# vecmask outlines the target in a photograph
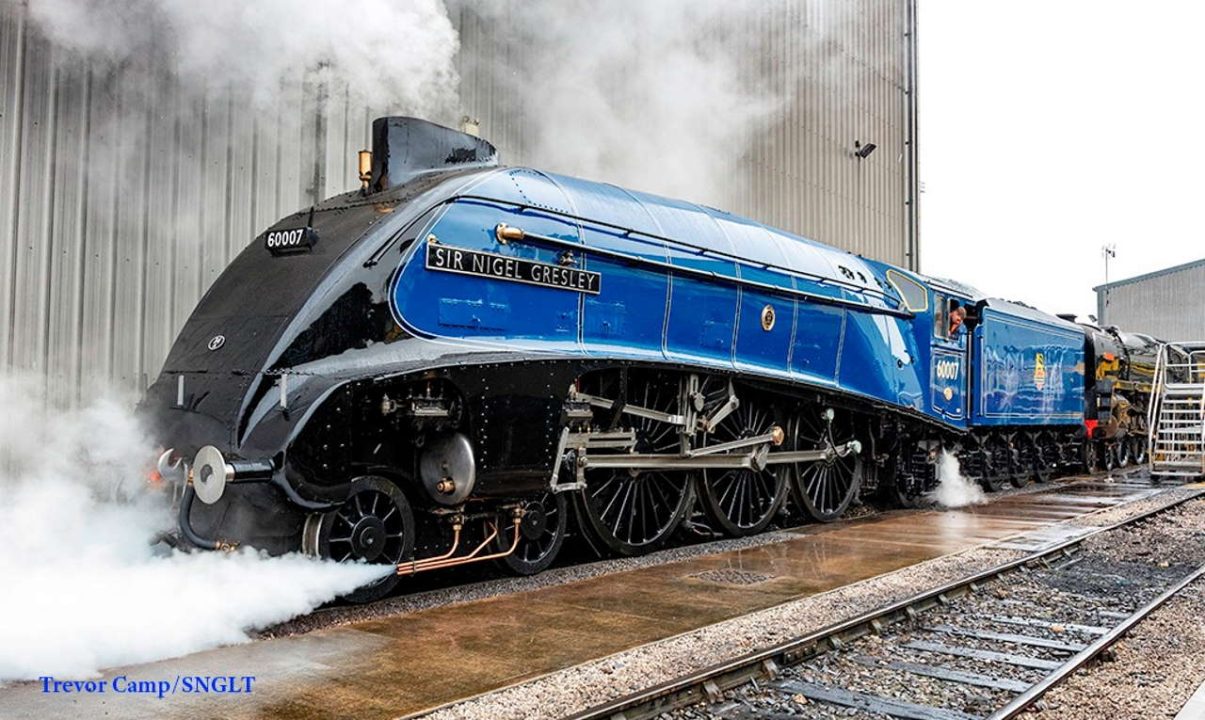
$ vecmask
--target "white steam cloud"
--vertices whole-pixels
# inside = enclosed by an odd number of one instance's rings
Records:
[[[165,74],[177,78],[181,96],[173,100],[176,113],[195,113],[197,99],[226,93],[250,99],[284,124],[312,116],[315,102],[342,108],[344,88],[349,109],[373,108],[375,114],[405,113],[454,126],[463,114],[489,113],[481,133],[504,147],[506,160],[724,207],[740,207],[750,154],[775,123],[804,121],[783,112],[807,82],[812,95],[831,80],[833,44],[857,20],[845,5],[834,3],[785,23],[781,5],[754,0],[537,0],[480,2],[448,0],[452,14],[442,0],[210,0],[29,0],[30,16],[56,44],[91,59],[107,60],[124,75],[146,74],[155,87]],[[146,124],[140,113],[149,106],[160,123],[173,110],[153,95],[132,103],[127,92],[113,108],[113,125],[137,139]],[[322,85],[335,95],[304,101],[296,90],[300,81]],[[471,84],[462,103],[460,67]],[[458,25],[469,30],[463,49]]]
[[[937,469],[938,486],[934,493],[934,500],[942,506],[953,508],[982,503],[986,501],[985,491],[974,481],[963,476],[961,472],[959,460],[953,453],[943,449],[939,458]]]
[[[751,144],[790,99],[796,80],[786,76],[801,71],[760,48],[771,34],[768,22],[775,4],[744,0],[632,1],[559,0],[555,2],[489,3],[471,7],[529,51],[494,57],[486,67],[493,72],[493,81],[519,102],[531,161],[539,167],[720,206],[730,205],[744,180],[736,170]],[[802,28],[775,28],[772,33],[802,32]],[[772,74],[780,78],[772,90],[765,82]]]
[[[74,411],[48,409],[38,383],[0,377],[0,537],[0,681],[29,679],[48,674],[85,678],[103,668],[173,657],[220,645],[247,641],[247,631],[288,620],[382,575],[381,566],[340,565],[295,555],[271,559],[248,549],[232,554],[167,552],[150,544],[158,533],[173,526],[168,499],[147,487],[145,463],[154,450],[124,404],[106,399]]]
[[[359,103],[400,108],[415,114],[441,115],[455,108],[458,77],[453,63],[460,44],[441,0],[341,0],[254,0],[30,0],[30,15],[57,44],[93,58],[105,58],[115,64],[166,62],[187,88],[222,87],[250,95],[260,104],[272,104],[287,84],[308,72],[342,80]]]

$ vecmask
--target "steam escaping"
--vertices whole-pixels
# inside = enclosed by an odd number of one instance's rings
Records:
[[[744,179],[735,171],[754,140],[766,130],[796,89],[795,66],[768,57],[758,46],[784,34],[804,32],[802,23],[790,29],[773,26],[774,4],[741,0],[708,0],[600,3],[589,0],[558,0],[554,2],[482,3],[471,8],[492,26],[503,27],[516,44],[539,49],[496,56],[483,70],[494,74],[493,82],[516,100],[526,126],[524,137],[532,163],[540,167],[722,207],[734,207]],[[767,86],[767,77],[778,78],[773,88]],[[773,63],[773,71],[759,63]]]
[[[963,476],[961,472],[959,460],[953,453],[943,449],[939,458],[937,469],[938,486],[934,493],[934,500],[939,504],[945,507],[956,508],[985,502],[986,498],[984,491],[976,482]]]
[[[483,130],[490,140],[512,144],[510,160],[719,206],[737,205],[744,178],[733,171],[796,93],[804,68],[777,58],[762,45],[788,47],[784,34],[813,33],[816,45],[842,35],[842,7],[826,8],[809,22],[783,28],[774,4],[747,0],[708,0],[602,3],[574,0],[475,3],[452,0],[453,16],[441,0],[353,0],[336,4],[322,0],[217,0],[201,3],[188,0],[29,0],[30,16],[56,44],[131,73],[155,74],[165,67],[182,89],[177,111],[192,112],[188,99],[226,92],[251,101],[285,122],[312,110],[292,94],[299,82],[325,86],[340,98],[319,94],[318,102],[341,108],[344,88],[350,108],[373,107],[375,113],[402,112],[453,126],[477,101],[462,103],[458,64],[467,68],[471,80],[491,88],[486,104],[494,114]],[[113,109],[115,126],[146,126],[125,96]],[[485,28],[461,53],[459,25]],[[824,62],[809,62],[806,73],[824,83]],[[516,137],[502,137],[513,127],[522,128]]]
[[[336,3],[319,0],[112,0],[28,0],[29,16],[56,45],[116,70],[123,80],[105,90],[92,121],[125,146],[139,147],[149,122],[159,127],[174,119],[188,129],[190,117],[231,97],[237,109],[252,103],[261,133],[316,143],[321,178],[309,190],[313,198],[352,188],[326,182],[324,173],[339,179],[350,154],[327,170],[325,122],[337,129],[367,127],[367,114],[409,114],[454,127],[465,113],[484,117],[483,135],[501,147],[505,160],[740,210],[749,163],[769,163],[786,172],[785,159],[762,157],[762,138],[778,125],[804,122],[804,114],[840,112],[824,87],[835,79],[842,43],[859,24],[854,11],[837,2],[809,9],[751,0],[670,0],[658,1],[527,0],[481,3],[464,0],[352,0]],[[829,98],[806,110],[794,101],[805,87],[809,97]],[[232,130],[244,122],[236,111],[231,116]],[[180,132],[180,144],[196,140]]]
[[[29,0],[30,15],[55,43],[89,57],[105,59],[116,65],[163,63],[172,68],[186,88],[203,90],[212,85],[250,95],[259,106],[272,106],[288,85],[306,73],[319,73],[317,80],[336,80],[347,87],[356,103],[396,108],[426,116],[446,115],[455,110],[459,79],[454,66],[459,41],[441,0],[348,0],[340,3],[323,0],[212,0],[203,3],[192,0]]]
[[[147,489],[145,463],[154,450],[125,405],[109,398],[69,412],[48,409],[38,382],[0,378],[0,569],[0,681],[27,679],[49,674],[75,678],[91,676],[102,668],[177,656],[220,645],[247,641],[246,632],[292,618],[378,577],[393,568],[327,563],[300,556],[269,558],[247,549],[233,554],[168,552],[149,544],[156,534],[173,526],[166,496]]]

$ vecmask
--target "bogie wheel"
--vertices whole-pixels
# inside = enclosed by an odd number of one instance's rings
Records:
[[[569,508],[565,493],[548,493],[523,501],[521,505],[524,511],[519,528],[519,540],[514,552],[499,559],[499,563],[508,571],[517,575],[532,575],[543,571],[553,563],[564,542],[569,520]],[[513,532],[509,517],[498,525],[506,530],[500,532],[494,543],[498,552],[507,552],[513,543]]]
[[[1097,444],[1090,440],[1084,440],[1082,447],[1082,465],[1084,470],[1089,473],[1095,472],[1097,469],[1098,459]]]
[[[307,553],[341,562],[365,562],[371,564],[396,565],[412,555],[414,544],[414,517],[406,497],[394,483],[382,477],[365,476],[353,479],[347,500],[337,508],[325,513],[312,515],[307,520],[303,534],[303,548]],[[398,582],[398,574],[391,573],[379,580],[356,589],[342,598],[350,602],[365,603],[384,597],[391,592]]]
[[[762,469],[714,469],[702,471],[699,476],[697,493],[706,516],[714,528],[731,537],[739,537],[761,532],[771,521],[785,499],[788,491],[787,471],[784,465],[771,465]],[[722,420],[712,433],[699,433],[701,446],[720,444],[765,434],[778,425],[772,410],[747,399],[733,412]]]
[[[840,456],[835,450],[856,439],[852,419],[831,409],[821,411],[805,411],[797,414],[789,423],[785,445],[788,450],[834,450],[829,458],[815,462],[790,464],[792,495],[795,502],[812,519],[819,522],[831,522],[839,519],[859,492],[864,476],[864,466],[859,452]],[[913,506],[920,501],[920,494],[909,495],[905,488],[901,488],[893,477],[890,484],[897,494],[896,500],[903,506]]]
[[[1117,452],[1113,443],[1102,443],[1097,452],[1098,459],[1101,469],[1108,471],[1112,471],[1116,466],[1117,456]]]
[[[1125,468],[1130,466],[1133,462],[1133,445],[1131,436],[1120,439],[1115,445],[1116,457],[1116,466],[1119,468]]]
[[[583,528],[601,545],[617,555],[633,556],[652,551],[663,545],[680,524],[694,503],[694,476],[683,471],[613,468],[601,468],[586,472],[586,486],[578,496],[579,514]],[[678,389],[676,381],[669,377],[655,376],[630,384],[627,403],[668,413],[678,413]],[[681,449],[677,426],[647,418],[628,416],[636,435],[635,453],[677,453]]]

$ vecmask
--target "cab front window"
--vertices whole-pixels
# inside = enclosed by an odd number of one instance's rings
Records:
[[[928,308],[928,291],[925,286],[902,273],[889,269],[886,273],[887,279],[899,293],[906,308],[913,312],[925,312]]]

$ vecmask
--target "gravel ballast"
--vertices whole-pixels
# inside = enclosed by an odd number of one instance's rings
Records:
[[[870,636],[785,670],[780,677],[762,686],[746,685],[728,693],[724,702],[692,707],[665,715],[670,718],[835,717],[886,717],[882,715],[809,699],[799,692],[819,685],[940,708],[952,712],[984,717],[1007,704],[1021,688],[1001,689],[935,679],[900,665],[913,663],[987,677],[1033,683],[1049,670],[1023,668],[918,648],[918,644],[938,642],[976,649],[1010,653],[1060,664],[1111,627],[1205,563],[1205,501],[1197,500],[1148,520],[1089,538],[1071,561],[1043,570],[1012,576],[988,588],[921,615],[913,622],[892,626],[881,636]],[[1199,621],[1205,608],[1205,583],[1196,582],[1141,623],[1128,636],[1038,702],[1036,717],[1084,719],[1173,718],[1205,677],[1205,626]],[[1018,635],[1054,644],[1049,648],[1001,639]],[[997,634],[991,639],[951,631]]]

